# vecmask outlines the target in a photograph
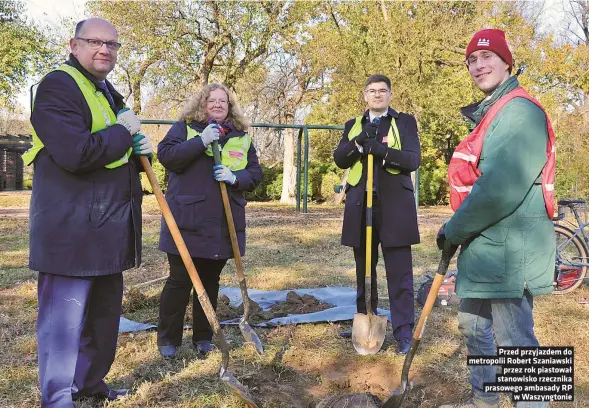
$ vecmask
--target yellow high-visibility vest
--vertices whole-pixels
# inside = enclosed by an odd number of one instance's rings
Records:
[[[387,143],[388,147],[397,150],[401,150],[401,145],[399,133],[396,123],[395,118],[391,117],[392,120],[387,137]],[[352,167],[348,176],[347,182],[353,186],[357,185],[360,180],[362,175],[363,167],[361,160],[358,160]],[[348,139],[351,140],[360,134],[362,130],[362,116],[356,118],[353,126],[348,134]],[[387,168],[386,170],[391,174],[400,174],[400,169]]]
[[[94,133],[114,124],[116,121],[116,117],[109,104],[108,100],[101,91],[97,89],[95,85],[78,70],[70,65],[64,64],[55,70],[67,72],[73,78],[80,89],[90,109],[92,117],[92,126],[89,132]],[[40,150],[44,148],[44,144],[39,138],[34,128],[35,127],[31,127],[33,143],[33,146],[22,155],[23,160],[26,165],[30,165],[35,159]],[[105,166],[110,169],[122,166],[127,163],[132,152],[132,148],[130,148],[123,157]]]
[[[242,136],[229,138],[221,150],[221,163],[233,171],[242,170],[246,168],[247,164],[247,156],[251,143],[251,136],[247,134]],[[187,125],[187,141],[195,137],[200,137],[201,133]],[[213,157],[212,145],[209,145],[205,152],[209,156]]]

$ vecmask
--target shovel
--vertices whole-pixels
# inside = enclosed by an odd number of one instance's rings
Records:
[[[263,355],[263,346],[257,334],[249,324],[247,320],[250,312],[250,300],[247,292],[247,288],[244,270],[237,238],[236,231],[228,196],[226,184],[223,182],[219,182],[220,188],[230,236],[234,257],[244,308],[244,313],[239,323],[239,327],[242,334],[246,341],[252,343],[259,355]],[[219,151],[218,141],[214,141],[212,146],[215,164],[221,164],[220,152]]]
[[[371,298],[371,277],[372,235],[372,209],[373,187],[373,155],[368,153],[367,160],[367,184],[368,188],[367,195],[366,222],[366,261],[365,284],[365,301],[367,314],[355,313],[352,328],[352,339],[353,345],[358,354],[365,355],[376,354],[381,348],[384,341],[387,323],[387,316],[379,316],[372,313]]]
[[[448,269],[450,261],[457,249],[457,247],[451,244],[446,240],[437,272],[431,287],[417,325],[411,342],[410,349],[405,358],[401,378],[401,390],[397,390],[393,391],[392,396],[384,403],[383,408],[399,408],[402,404],[408,388],[408,374],[413,359],[419,346],[421,338],[423,334],[427,320],[431,312],[440,288]]]
[[[259,408],[253,399],[246,388],[227,370],[229,359],[229,347],[227,342],[216,317],[215,311],[203,286],[188,250],[172,214],[160,188],[155,175],[146,156],[140,156],[140,160],[144,168],[166,222],[193,284],[199,301],[216,336],[218,337],[222,354],[222,363],[219,375],[222,381],[239,397],[246,403],[249,408]]]

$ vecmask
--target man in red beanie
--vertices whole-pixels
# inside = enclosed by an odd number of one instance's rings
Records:
[[[534,333],[533,310],[533,296],[552,293],[555,252],[555,235],[551,219],[554,213],[554,133],[543,109],[519,84],[516,76],[509,76],[514,63],[502,30],[488,29],[476,33],[466,48],[466,63],[472,79],[485,96],[483,100],[461,110],[475,129],[455,149],[448,170],[451,206],[456,213],[440,229],[437,239],[439,247],[461,246],[455,292],[461,300],[458,317],[460,331],[465,337],[469,356],[496,355],[495,344],[500,347],[538,347],[539,343]],[[485,392],[485,385],[496,382],[497,366],[479,365],[470,367],[470,380],[473,390],[473,398],[459,405],[445,405],[440,408],[499,408],[499,395],[495,392]],[[548,407],[547,402],[517,402],[517,408]]]

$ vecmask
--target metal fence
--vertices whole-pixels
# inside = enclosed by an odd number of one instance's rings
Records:
[[[301,198],[302,200],[302,212],[307,214],[309,171],[309,130],[344,130],[344,126],[310,125],[282,124],[269,123],[253,123],[249,126],[256,128],[287,129],[298,129],[297,152],[297,171],[296,194],[296,211],[301,212]],[[141,120],[141,124],[166,125],[172,125],[177,121],[167,120]],[[301,193],[301,167],[303,170],[303,187]],[[304,139],[304,157],[302,153],[303,137]],[[305,161],[302,162],[303,156]]]
[[[298,129],[297,148],[297,170],[296,193],[296,211],[301,213],[301,200],[302,202],[302,213],[308,213],[309,159],[309,130],[335,130],[344,131],[344,126],[318,125],[278,124],[274,123],[252,123],[250,127],[259,128],[282,129]],[[24,140],[21,138],[18,140],[12,140],[0,141],[0,190],[9,189],[23,189],[23,163],[20,155],[31,146],[30,139]],[[152,125],[172,125],[177,121],[169,120],[141,120],[141,124]],[[415,187],[415,197],[416,207],[418,207],[419,199],[419,168],[415,173],[414,183]],[[301,168],[303,174],[302,187],[301,184]]]

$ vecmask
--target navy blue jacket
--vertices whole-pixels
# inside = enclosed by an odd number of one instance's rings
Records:
[[[141,212],[142,192],[136,159],[130,160],[128,164],[110,170],[104,166],[122,157],[132,144],[132,137],[125,127],[116,124],[96,133],[90,133],[92,121],[90,109],[74,79],[64,71],[54,71],[45,76],[37,89],[34,107],[31,116],[31,123],[45,147],[38,153],[34,162],[34,170],[32,196],[30,207],[30,269],[42,272],[70,276],[96,276],[114,274],[138,265],[141,261]],[[75,57],[70,56],[69,64],[75,67],[94,83],[98,82],[92,75],[83,69]],[[114,113],[123,108],[123,98],[107,83],[115,102]]]
[[[418,168],[421,162],[421,153],[416,121],[413,116],[403,113],[399,113],[389,107],[387,116],[382,118],[377,137],[380,140],[388,134],[391,122],[391,116],[395,118],[399,132],[402,146],[402,150],[388,149],[387,161],[381,165],[382,161],[374,159],[374,168],[375,174],[374,179],[378,181],[375,190],[379,198],[382,216],[380,239],[383,247],[400,247],[419,243],[419,236],[413,184],[411,180],[410,173]],[[346,199],[341,241],[343,245],[357,248],[365,244],[360,239],[362,220],[365,216],[363,208],[366,189],[366,157],[361,154],[356,147],[355,142],[348,140],[348,134],[355,122],[355,118],[346,123],[343,135],[334,153],[334,159],[337,166],[344,169],[352,167],[359,160],[363,160],[363,172],[362,177],[356,186],[346,185]],[[391,168],[401,170],[399,174],[394,175],[385,170]],[[369,113],[365,111],[362,121],[363,126],[368,120]]]
[[[212,259],[225,259],[234,258],[219,185],[213,177],[214,158],[205,153],[205,146],[199,136],[188,140],[186,122],[178,121],[171,128],[158,146],[157,157],[164,167],[170,171],[166,199],[185,242],[192,257]],[[252,142],[247,155],[247,165],[245,169],[233,172],[237,178],[236,185],[227,187],[241,255],[245,254],[246,230],[245,210],[246,202],[242,191],[253,191],[261,181],[263,176],[255,148]],[[159,247],[163,252],[180,255],[173,240],[166,223],[162,217]],[[228,138],[245,135],[244,131],[239,131],[233,128],[220,143],[222,147]],[[207,126],[203,123],[191,122],[190,126],[200,133]]]

